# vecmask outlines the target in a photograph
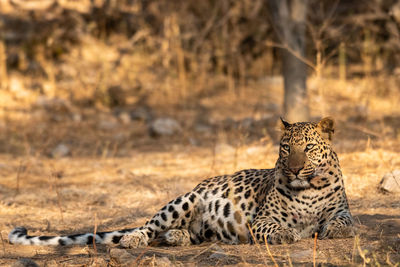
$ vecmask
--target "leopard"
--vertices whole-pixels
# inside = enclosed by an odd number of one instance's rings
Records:
[[[356,232],[345,191],[343,178],[338,157],[332,146],[332,140],[335,129],[335,120],[328,116],[316,122],[299,122],[291,123],[281,118],[281,130],[279,146],[279,156],[273,169],[247,169],[238,171],[231,175],[221,175],[204,180],[192,190],[172,200],[157,212],[153,217],[140,227],[104,232],[54,236],[30,236],[25,227],[16,227],[9,233],[9,242],[13,244],[30,245],[57,245],[61,246],[79,244],[118,244],[124,248],[136,248],[156,245],[187,246],[204,242],[218,242],[228,244],[262,243],[275,244],[290,244],[306,238],[330,239],[335,238],[348,238],[354,236]]]

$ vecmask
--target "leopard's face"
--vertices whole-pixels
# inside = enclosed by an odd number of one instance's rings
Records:
[[[310,182],[313,178],[323,174],[326,165],[332,154],[330,143],[331,135],[333,132],[333,122],[331,119],[327,118],[318,123],[298,123],[290,124],[283,121],[283,131],[280,144],[279,158],[277,164],[289,187],[296,189],[305,189],[310,187]]]

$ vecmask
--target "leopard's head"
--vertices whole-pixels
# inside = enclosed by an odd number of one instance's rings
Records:
[[[282,123],[282,136],[280,142],[279,158],[277,162],[277,168],[283,176],[289,187],[296,189],[306,189],[310,187],[310,182],[313,178],[323,174],[327,164],[332,158],[331,140],[334,132],[334,120],[327,116],[317,123],[309,122],[298,122],[292,124],[281,119]]]

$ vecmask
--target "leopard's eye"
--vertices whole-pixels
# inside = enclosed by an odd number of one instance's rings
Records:
[[[315,145],[316,144],[308,144],[306,147],[307,150],[311,150]]]
[[[281,146],[283,150],[288,151],[290,150],[290,146],[286,144],[282,144]]]

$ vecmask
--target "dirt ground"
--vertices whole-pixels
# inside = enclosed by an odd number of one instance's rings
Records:
[[[318,240],[315,247],[313,239],[306,239],[294,244],[269,246],[270,254],[264,245],[241,245],[205,244],[187,247],[157,247],[123,250],[116,246],[33,247],[8,244],[7,233],[16,226],[25,226],[31,235],[69,234],[83,232],[103,231],[138,226],[147,220],[165,203],[177,196],[188,191],[205,178],[246,168],[266,168],[273,167],[277,157],[279,133],[276,129],[281,110],[281,84],[275,89],[261,90],[267,81],[262,81],[243,90],[238,94],[224,91],[201,99],[193,104],[165,108],[161,105],[149,105],[155,117],[170,116],[180,122],[181,128],[174,136],[151,137],[148,130],[148,122],[141,120],[125,120],[111,110],[93,109],[51,109],[51,107],[3,108],[0,130],[0,226],[1,232],[0,265],[10,265],[22,258],[28,258],[42,266],[147,266],[234,265],[239,266],[274,265],[273,259],[280,266],[310,266],[314,263],[324,266],[400,265],[400,195],[379,192],[378,186],[383,174],[400,168],[400,130],[399,95],[397,91],[384,97],[355,95],[353,90],[356,83],[350,83],[342,90],[326,90],[323,100],[311,84],[310,89],[312,113],[316,120],[323,115],[332,115],[338,121],[334,147],[340,159],[351,210],[358,225],[359,233],[354,239]],[[69,150],[59,157],[54,149],[62,143]],[[339,87],[335,82],[331,88]]]

